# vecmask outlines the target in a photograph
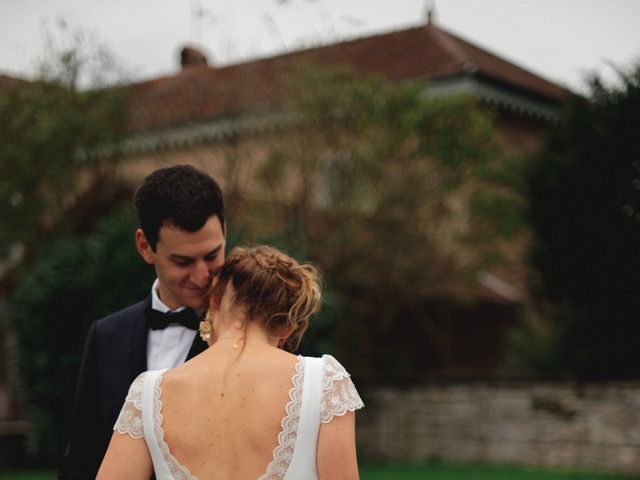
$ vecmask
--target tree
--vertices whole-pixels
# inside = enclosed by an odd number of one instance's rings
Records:
[[[284,108],[295,121],[294,129],[271,145],[266,160],[258,166],[258,200],[253,200],[252,215],[245,214],[242,221],[251,225],[247,230],[257,232],[287,226],[296,230],[299,241],[324,270],[327,282],[339,298],[340,311],[335,310],[335,337],[340,356],[362,371],[403,366],[409,370],[425,367],[424,342],[435,338],[424,302],[436,295],[455,295],[454,290],[472,276],[487,258],[485,235],[494,231],[485,216],[479,217],[469,203],[481,192],[485,199],[515,202],[496,188],[495,175],[503,160],[494,140],[491,119],[468,98],[427,99],[423,85],[391,85],[379,78],[362,76],[345,69],[329,70],[303,65],[282,87],[287,93]],[[485,210],[496,212],[490,204]],[[380,348],[391,343],[393,348]]]
[[[54,39],[49,42],[48,56],[40,63],[40,77],[33,81],[18,81],[0,93],[0,225],[0,259],[11,246],[21,245],[31,251],[59,232],[68,232],[81,227],[92,217],[91,208],[97,208],[112,192],[116,156],[93,155],[100,148],[114,148],[120,136],[126,113],[126,96],[116,88],[103,88],[103,75],[108,75],[110,53],[103,47],[92,47],[82,42],[86,38],[80,33],[63,30],[62,39],[71,39],[57,50]],[[89,73],[93,73],[93,82],[80,91],[79,84]]]
[[[9,251],[21,264],[15,275],[3,279],[3,285],[13,287],[7,307],[0,310],[0,329],[10,326],[17,342],[11,356],[15,360],[27,418],[33,423],[30,435],[31,452],[38,458],[51,461],[57,458],[66,439],[63,433],[84,338],[88,324],[117,305],[125,305],[137,288],[116,280],[112,269],[120,268],[136,279],[138,263],[125,256],[124,265],[119,265],[120,255],[116,233],[103,231],[85,241],[68,235],[92,231],[101,217],[117,206],[124,193],[130,194],[130,189],[116,178],[117,146],[127,113],[127,97],[114,85],[107,87],[105,80],[115,78],[112,57],[106,48],[91,41],[85,33],[70,30],[62,21],[59,26],[60,39],[48,35],[45,57],[41,60],[38,78],[32,81],[18,80],[0,92],[0,242],[0,263],[3,267]],[[130,249],[132,227],[127,223],[126,239]],[[116,249],[96,252],[105,244]],[[98,269],[99,277],[91,277]]]
[[[132,233],[138,224],[131,208],[127,207],[100,222],[95,232],[90,234],[66,236],[42,248],[29,269],[22,274],[18,284],[8,299],[8,314],[17,343],[14,356],[26,402],[26,415],[32,426],[29,436],[30,453],[36,458],[52,463],[59,459],[68,437],[66,430],[70,419],[70,410],[85,337],[91,322],[117,309],[133,303],[146,295],[154,277],[153,269],[140,259],[133,244]]]
[[[545,349],[553,362],[533,356],[533,365],[590,378],[640,378],[638,363],[640,348],[640,296],[636,293],[640,280],[640,256],[637,251],[640,240],[640,147],[637,127],[640,116],[640,65],[628,74],[621,74],[620,86],[607,86],[596,76],[590,80],[590,99],[574,96],[566,106],[562,121],[554,131],[539,158],[534,162],[530,175],[530,210],[532,226],[537,237],[532,260],[540,276],[535,291],[545,325],[536,335],[547,343]]]

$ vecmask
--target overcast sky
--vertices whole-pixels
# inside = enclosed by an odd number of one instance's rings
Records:
[[[177,71],[177,53],[182,46],[195,43],[203,47],[212,62],[221,65],[298,48],[414,26],[425,22],[426,10],[433,0],[0,0],[0,73],[28,76],[33,73],[36,60],[43,52],[43,29],[46,24],[53,28],[57,19],[62,18],[72,25],[93,33],[116,54],[131,78],[143,80]],[[640,59],[640,0],[435,0],[436,24],[549,79],[574,89],[583,89],[585,72],[596,69],[611,73],[607,61],[624,67]]]

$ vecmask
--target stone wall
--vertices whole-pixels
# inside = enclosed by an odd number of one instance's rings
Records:
[[[602,471],[640,473],[640,383],[590,383],[586,384],[537,382],[470,382],[450,384],[434,384],[418,388],[405,389],[384,387],[361,388],[366,407],[357,417],[358,452],[361,459],[419,462],[437,459],[454,462],[498,463]]]

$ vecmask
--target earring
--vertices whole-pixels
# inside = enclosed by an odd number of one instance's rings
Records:
[[[199,327],[198,331],[201,339],[206,342],[211,338],[212,330],[213,305],[208,310],[204,319],[199,323]]]

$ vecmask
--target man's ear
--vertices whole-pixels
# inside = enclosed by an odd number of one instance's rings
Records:
[[[137,229],[135,233],[135,245],[138,252],[146,263],[150,264],[154,263],[151,246],[146,237],[144,233],[141,229]]]

